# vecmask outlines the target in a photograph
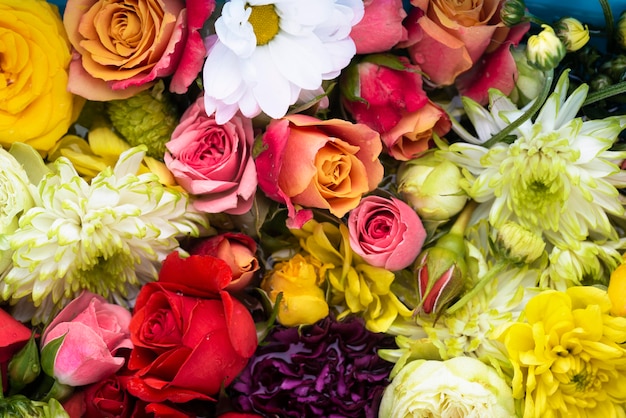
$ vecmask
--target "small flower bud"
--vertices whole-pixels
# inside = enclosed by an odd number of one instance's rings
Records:
[[[525,46],[521,45],[512,49],[511,53],[515,61],[518,72],[518,76],[513,89],[508,97],[521,108],[527,104],[532,100],[539,96],[545,82],[545,76],[544,72],[530,65],[526,57]]]
[[[39,376],[41,369],[39,358],[39,349],[33,334],[31,337],[25,346],[13,356],[8,366],[8,372],[10,387],[12,392],[15,393],[19,391],[27,385],[31,383]]]
[[[564,44],[568,52],[573,52],[578,50],[585,46],[590,38],[588,26],[582,24],[579,20],[571,17],[567,17],[559,20],[555,25],[556,33],[558,37]]]
[[[465,205],[468,199],[467,195],[462,190],[460,183],[462,176],[460,169],[450,161],[427,157],[422,157],[403,164],[397,175],[398,191],[406,202],[417,212],[423,221],[446,221],[459,213]]]
[[[626,55],[618,55],[610,60],[603,63],[600,69],[601,72],[609,76],[613,82],[617,82],[621,81],[626,70]]]
[[[538,235],[521,225],[514,222],[508,221],[501,226],[498,232],[497,241],[499,247],[503,252],[505,257],[513,263],[531,263],[536,260],[544,253],[545,243],[541,236]]]
[[[527,42],[526,54],[529,63],[540,70],[545,71],[555,68],[565,56],[567,52],[565,46],[557,36],[552,27],[542,24],[543,31],[536,35],[531,36]]]
[[[516,25],[522,22],[526,21],[526,6],[524,0],[505,0],[502,6],[501,11],[501,20],[506,26],[511,27]]]
[[[613,83],[611,77],[605,74],[599,74],[593,78],[590,82],[589,84],[591,92],[592,91],[598,91],[611,86]]]

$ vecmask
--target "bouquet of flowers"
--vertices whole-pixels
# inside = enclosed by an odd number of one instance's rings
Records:
[[[589,10],[554,15],[528,0],[241,0],[0,0],[0,415],[22,417],[524,417],[626,417],[626,151],[621,133],[626,127],[626,3],[602,0]]]

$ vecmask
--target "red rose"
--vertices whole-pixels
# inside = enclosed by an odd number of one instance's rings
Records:
[[[3,385],[5,389],[8,387],[7,374],[7,367],[9,362],[15,353],[23,347],[29,339],[32,331],[20,322],[16,320],[4,310],[0,309],[0,369],[2,373]]]
[[[148,403],[170,402],[181,403],[195,399],[212,400],[222,386],[228,386],[244,367],[256,349],[257,341],[255,325],[250,313],[244,305],[223,290],[231,282],[232,274],[230,268],[223,260],[210,256],[193,255],[188,258],[182,258],[175,252],[166,257],[157,282],[146,284],[139,293],[130,326],[131,338],[135,346],[130,356],[128,368],[133,373],[128,383],[128,390],[131,394]]]

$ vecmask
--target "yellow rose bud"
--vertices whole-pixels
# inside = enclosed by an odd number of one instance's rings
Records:
[[[528,40],[527,44],[526,53],[529,63],[540,70],[545,71],[555,68],[564,57],[567,51],[564,45],[555,33],[552,27],[542,24],[543,31],[536,35],[531,36]]]
[[[626,316],[626,263],[624,259],[622,263],[611,274],[607,292],[612,305],[611,310],[611,314],[617,316]]]
[[[67,91],[68,69],[71,57],[70,46],[58,10],[44,0],[3,0],[0,4],[0,26],[2,33],[2,70],[0,74],[0,144],[6,148],[17,141],[27,143],[45,154],[67,131],[73,119],[74,97]]]
[[[563,18],[558,21],[555,26],[557,35],[566,47],[567,51],[572,52],[581,49],[590,40],[589,30],[587,26],[582,24],[579,20],[571,17]]]
[[[272,301],[276,301],[278,294],[283,293],[277,317],[279,322],[286,326],[295,326],[307,324],[312,324],[325,317],[329,314],[329,308],[322,289],[317,285],[321,281],[319,276],[320,265],[316,265],[314,260],[298,254],[290,259],[280,263],[266,276],[261,284],[261,288],[267,292]]]

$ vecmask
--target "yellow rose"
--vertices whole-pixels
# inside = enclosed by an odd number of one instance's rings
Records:
[[[321,266],[310,259],[298,254],[288,260],[280,263],[264,279],[260,287],[269,294],[271,300],[275,301],[279,293],[283,294],[278,313],[278,321],[285,326],[294,326],[306,324],[312,324],[325,317],[329,314],[329,308],[324,296],[324,292],[318,285],[321,280],[319,272]]]
[[[67,91],[68,77],[68,67],[71,59],[70,46],[58,10],[43,0],[3,0],[0,4],[0,143],[4,148],[15,142],[25,142],[44,154],[54,146],[55,142],[65,134],[72,121],[73,105],[73,95]]]

